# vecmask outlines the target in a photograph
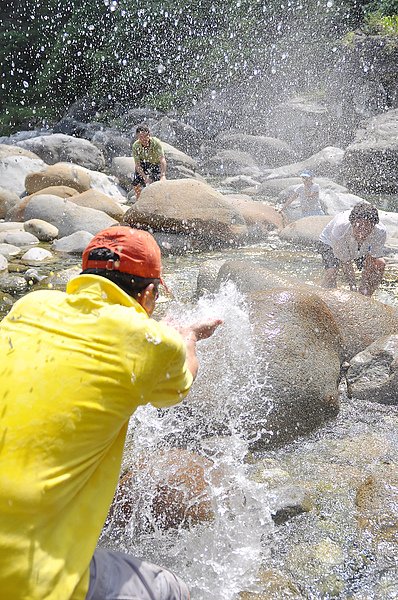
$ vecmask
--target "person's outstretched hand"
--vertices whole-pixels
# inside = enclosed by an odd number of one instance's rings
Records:
[[[194,323],[183,328],[180,332],[184,337],[194,336],[197,340],[206,339],[212,336],[219,325],[223,324],[223,320],[218,318],[209,318],[195,323]]]

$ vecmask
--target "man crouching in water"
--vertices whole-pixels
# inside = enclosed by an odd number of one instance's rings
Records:
[[[150,233],[125,226],[114,226],[96,234],[83,253],[83,272],[68,283],[66,292],[51,290],[34,291],[16,302],[0,325],[0,349],[2,360],[0,375],[0,430],[1,450],[0,473],[0,597],[6,600],[108,600],[119,598],[130,600],[189,600],[189,592],[185,583],[168,570],[136,557],[102,548],[95,548],[117,485],[128,422],[138,406],[149,403],[157,407],[168,407],[181,401],[187,394],[197,373],[196,342],[211,336],[222,321],[210,318],[189,326],[176,328],[151,318],[162,282],[160,249]]]
[[[379,221],[378,209],[366,203],[359,203],[350,211],[346,211],[335,216],[328,224],[321,233],[318,244],[318,250],[322,257],[325,269],[325,275],[323,285],[327,288],[337,288],[337,274],[341,266],[351,290],[370,297],[381,283],[385,268],[385,261],[383,257],[386,238],[386,229]],[[354,263],[362,273],[359,287],[357,287]]]

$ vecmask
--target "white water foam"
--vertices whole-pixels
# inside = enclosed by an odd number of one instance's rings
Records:
[[[103,543],[163,565],[175,572],[187,582],[191,590],[192,600],[232,600],[242,590],[255,589],[256,575],[266,552],[261,539],[272,531],[268,493],[265,486],[250,479],[245,459],[249,444],[239,435],[241,414],[250,400],[250,387],[256,384],[256,363],[247,308],[242,297],[232,283],[227,283],[217,295],[204,297],[192,308],[176,303],[170,310],[170,316],[178,315],[179,322],[187,323],[211,316],[223,318],[224,322],[213,337],[198,344],[200,374],[194,384],[195,395],[191,392],[185,402],[188,408],[191,401],[198,406],[181,421],[175,409],[160,412],[151,406],[141,407],[130,422],[129,435],[133,440],[132,457],[141,454],[153,457],[162,449],[171,447],[170,437],[174,440],[184,436],[186,428],[195,432],[193,450],[212,461],[213,466],[205,473],[214,519],[207,523],[163,531],[150,513],[154,491],[145,473],[133,481],[140,491],[134,493],[135,510],[128,526],[122,532],[110,523],[103,538]],[[225,424],[228,435],[207,435],[201,432],[201,424],[213,415]],[[222,470],[222,478],[218,480],[212,476],[216,470]],[[214,368],[220,377],[215,382]],[[206,399],[200,397],[205,393]]]

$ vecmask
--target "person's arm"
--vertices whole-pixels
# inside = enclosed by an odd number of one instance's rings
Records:
[[[349,285],[351,291],[357,291],[356,281],[354,268],[353,267],[353,261],[348,261],[350,262],[346,262],[342,263],[342,269],[345,276],[346,280]]]
[[[160,158],[160,180],[162,180],[166,179],[166,174],[167,164],[166,159],[164,155],[163,154]]]
[[[298,193],[297,191],[293,191],[283,203],[281,207],[281,209],[282,211],[288,207],[292,202],[298,198]]]
[[[210,318],[203,321],[195,323],[191,325],[182,327],[183,328],[176,327],[180,334],[184,340],[186,347],[186,362],[194,380],[196,378],[199,365],[196,352],[196,342],[211,337],[219,325],[223,323],[223,319]]]

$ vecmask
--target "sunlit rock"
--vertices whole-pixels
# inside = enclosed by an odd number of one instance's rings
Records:
[[[135,162],[132,156],[115,156],[112,160],[110,167],[111,174],[115,176],[118,180],[120,184],[125,190],[129,191],[133,189],[132,183],[134,178]]]
[[[321,233],[324,228],[331,220],[334,216],[328,215],[323,216],[321,215],[300,218],[285,226],[279,233],[281,239],[294,243],[313,245],[318,241]]]
[[[255,158],[254,159],[250,153],[237,150],[219,150],[217,153],[205,160],[203,165],[203,169],[208,175],[219,176],[223,176],[240,174],[244,174],[256,177],[261,175],[262,171]]]
[[[60,185],[58,186],[50,186],[46,188],[41,189],[38,191],[30,195],[32,196],[40,194],[48,194],[58,196],[61,198],[69,198],[80,193],[74,187],[69,187],[65,185]],[[25,200],[28,196],[24,198]]]
[[[248,153],[258,163],[260,167],[276,167],[290,163],[296,159],[296,152],[284,141],[273,137],[249,135],[245,133],[239,133],[221,132],[216,138],[214,143],[217,148],[225,150],[236,150]]]
[[[57,228],[51,224],[39,219],[32,219],[24,222],[24,230],[34,235],[41,241],[46,242],[51,241],[57,237],[59,232]]]
[[[343,289],[330,290],[315,286],[309,285],[295,277],[281,276],[260,266],[255,266],[247,261],[227,261],[221,266],[216,284],[220,285],[222,281],[232,280],[244,294],[252,291],[271,290],[275,288],[292,288],[316,295],[328,308],[339,331],[340,353],[347,361],[366,348],[380,337],[393,334],[398,332],[398,313],[397,309],[355,292],[351,292]]]
[[[184,152],[165,142],[161,140],[167,162],[168,162],[167,175],[170,178],[174,178],[174,173],[178,174],[178,167],[184,167],[192,172],[196,172],[198,169],[198,165],[197,161],[190,156]]]
[[[93,235],[86,231],[76,231],[76,232],[68,236],[63,237],[53,242],[52,248],[58,252],[61,252],[73,254],[81,254],[87,246],[93,237]]]
[[[9,211],[19,202],[19,196],[14,192],[6,188],[0,187],[0,219],[4,219]]]
[[[265,195],[265,196],[278,198],[278,200],[285,200],[290,191],[302,183],[302,179],[298,176],[288,177],[284,177],[273,179],[263,179],[256,193],[259,195]],[[319,177],[315,173],[314,182],[320,185],[321,190],[330,190],[343,193],[348,191],[346,187],[335,182],[329,178]]]
[[[16,256],[21,253],[21,248],[17,246],[11,244],[5,243],[0,243],[0,254],[7,258],[7,259]]]
[[[11,244],[17,246],[25,246],[39,243],[39,239],[31,233],[25,231],[9,230],[11,231],[0,232],[0,243],[6,243]]]
[[[94,235],[99,231],[119,222],[100,210],[80,206],[68,200],[64,200],[56,196],[46,195],[39,195],[31,197],[25,208],[23,216],[24,220],[36,219],[40,219],[49,223],[58,229],[60,238],[81,230],[88,231]]]
[[[0,160],[12,156],[22,156],[27,157],[33,159],[40,159],[40,157],[35,153],[20,147],[14,144],[10,145],[2,143],[0,143]]]
[[[1,272],[9,270],[8,269],[8,261],[6,256],[2,253],[0,253],[0,270]]]
[[[97,190],[91,189],[74,196],[70,198],[70,201],[80,206],[100,210],[118,221],[122,220],[123,216],[127,209],[127,208],[114,200],[109,196]]]
[[[108,517],[108,523],[111,527],[124,526],[133,519],[138,530],[157,528],[165,529],[190,526],[212,520],[214,515],[209,486],[209,481],[221,478],[211,460],[182,448],[158,451],[155,456],[140,456],[120,481]]]
[[[311,170],[319,176],[327,177],[333,179],[341,180],[341,167],[344,154],[344,150],[336,147],[329,146],[324,148],[315,154],[304,160],[273,169],[267,174],[267,179],[283,178],[290,177],[298,177],[303,170]]]
[[[266,237],[269,231],[275,229],[280,230],[283,226],[283,220],[281,214],[272,207],[261,202],[245,198],[238,195],[224,195],[225,200],[230,204],[232,208],[241,214],[245,221],[248,227],[248,233],[256,227],[256,237]]]
[[[52,253],[44,248],[33,248],[30,249],[22,255],[21,259],[24,263],[29,264],[37,264],[52,258]]]
[[[103,169],[105,165],[105,160],[101,151],[93,144],[89,140],[66,135],[60,133],[46,136],[40,136],[27,140],[19,142],[17,145],[33,152],[49,165],[61,162],[70,162],[90,169],[99,170]]]
[[[77,165],[69,163],[57,163],[46,167],[39,172],[27,176],[25,180],[25,186],[27,194],[30,195],[43,189],[52,186],[65,186],[73,188],[80,192],[90,189],[91,185],[91,179],[88,171]]]
[[[247,231],[246,225],[242,216],[235,210],[230,205],[221,194],[208,185],[198,181],[189,179],[169,180],[154,183],[144,189],[139,200],[127,211],[124,217],[125,221],[135,227],[149,228],[155,232],[183,234],[201,240],[210,248],[233,243]]]
[[[385,337],[381,337],[361,352],[352,358],[346,375],[349,394],[357,399],[369,401],[380,402],[386,404],[398,404],[398,331],[397,334]]]
[[[345,179],[350,188],[358,192],[377,193],[398,193],[397,175],[398,163],[398,109],[394,109],[376,116],[369,120],[364,128],[357,131],[354,142],[347,147],[343,159],[342,166]]]
[[[203,136],[193,127],[176,119],[165,116],[151,126],[151,133],[155,136],[162,140],[163,143],[166,143],[183,152],[188,154],[197,156],[200,152],[201,145],[203,142]]]
[[[11,191],[20,196],[25,190],[25,184],[26,178],[43,170],[46,166],[44,162],[40,159],[17,155],[10,155],[0,159],[0,179],[2,187]]]
[[[3,221],[5,222],[0,222],[0,232],[17,231],[24,231],[24,227],[22,223],[13,221]]]
[[[48,166],[41,172],[37,173],[30,177],[26,177],[25,183],[27,195],[31,195],[41,190],[51,186],[66,186],[74,189],[80,193],[92,189],[97,190],[111,197],[114,201],[122,203],[126,201],[126,192],[119,186],[117,181],[114,177],[76,165],[69,163],[56,163],[56,164]]]

